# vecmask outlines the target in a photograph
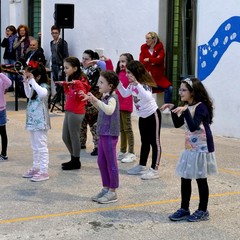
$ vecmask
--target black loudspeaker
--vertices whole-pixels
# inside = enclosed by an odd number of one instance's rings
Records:
[[[59,27],[60,28],[74,28],[74,4],[55,4],[55,25]]]

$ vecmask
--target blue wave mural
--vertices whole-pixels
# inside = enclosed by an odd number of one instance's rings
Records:
[[[198,77],[201,81],[205,79],[210,75],[217,65],[221,58],[232,42],[240,42],[240,18],[239,16],[235,16],[230,18],[223,23],[221,25],[213,36],[207,44],[202,45],[198,46]]]

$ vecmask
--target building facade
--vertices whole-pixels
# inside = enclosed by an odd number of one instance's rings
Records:
[[[55,4],[74,4],[74,28],[62,28],[64,39],[68,42],[70,54],[81,59],[82,52],[86,49],[103,49],[104,55],[111,58],[115,66],[121,53],[128,52],[132,53],[135,59],[138,59],[141,44],[145,42],[145,34],[150,31],[154,31],[158,33],[165,46],[166,52],[166,74],[173,83],[174,89],[174,102],[178,100],[177,91],[181,78],[191,75],[199,77],[207,88],[214,102],[215,110],[214,122],[212,127],[214,134],[232,137],[240,138],[240,127],[236,120],[240,118],[240,104],[238,100],[240,68],[238,62],[240,53],[239,36],[238,30],[240,15],[236,6],[240,5],[240,0],[225,1],[221,0],[130,0],[107,0],[100,2],[96,0],[11,0],[1,1],[1,40],[4,36],[6,26],[12,24],[16,26],[23,23],[30,27],[31,35],[37,37],[41,31],[41,43],[47,59],[50,59],[51,26],[55,23]],[[158,100],[161,105],[161,94]]]

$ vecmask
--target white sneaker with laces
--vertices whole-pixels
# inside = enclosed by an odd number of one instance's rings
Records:
[[[106,204],[116,202],[118,201],[116,192],[114,192],[110,190],[109,191],[102,196],[102,197],[97,199],[97,202],[101,204]]]
[[[123,159],[120,161],[123,163],[128,163],[132,162],[136,160],[136,155],[132,153],[127,153]]]
[[[144,172],[146,170],[146,166],[138,165],[137,165],[133,167],[126,172],[130,175],[141,175],[143,170]]]
[[[96,195],[91,198],[92,201],[97,202],[99,198],[102,198],[108,191],[108,189],[106,188],[104,188],[100,191],[102,192],[100,192]]]
[[[143,174],[142,173],[141,179],[146,180],[156,179],[160,177],[159,174],[158,170],[155,170],[151,168],[150,169]]]
[[[125,156],[127,153],[124,153],[120,151],[120,152],[117,153],[117,160],[122,160]]]

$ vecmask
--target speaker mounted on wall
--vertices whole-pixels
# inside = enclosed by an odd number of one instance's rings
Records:
[[[55,25],[59,27],[60,28],[74,28],[74,4],[55,4]]]

